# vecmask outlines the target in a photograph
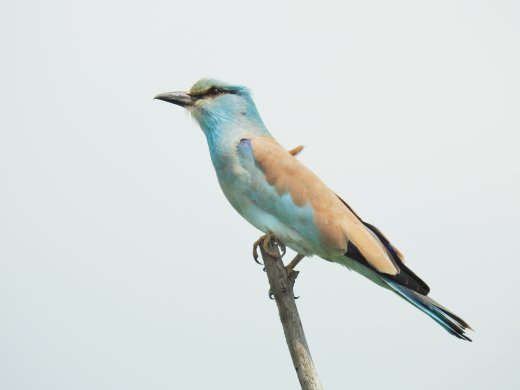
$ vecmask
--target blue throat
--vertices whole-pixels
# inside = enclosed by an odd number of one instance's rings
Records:
[[[232,151],[230,147],[242,138],[249,136],[271,136],[264,124],[252,99],[248,94],[243,94],[239,96],[232,95],[222,98],[222,103],[195,116],[206,137],[212,161],[216,168],[222,167]]]

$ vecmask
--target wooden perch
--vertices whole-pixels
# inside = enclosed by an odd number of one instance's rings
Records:
[[[272,294],[277,304],[286,340],[290,353],[302,390],[323,390],[323,388],[317,374],[308,346],[295,301],[293,289],[294,283],[299,271],[292,271],[289,277],[281,259],[277,259],[268,255],[260,244],[261,255],[263,259],[270,286],[270,295]],[[277,245],[271,240],[269,244],[273,252],[280,254]]]

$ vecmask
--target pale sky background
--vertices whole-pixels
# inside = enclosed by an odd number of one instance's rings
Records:
[[[229,207],[218,186],[202,131],[179,107],[151,100],[157,93],[188,88],[199,78],[209,76],[250,86],[266,125],[284,146],[307,145],[300,158],[352,205],[362,217],[380,227],[405,254],[409,265],[431,285],[433,297],[463,317],[477,330],[472,344],[457,340],[409,304],[344,268],[315,258],[303,261],[297,285],[298,305],[318,372],[326,389],[511,389],[520,387],[519,239],[520,195],[520,2],[516,1],[297,1],[293,2],[257,1],[46,1],[0,0],[0,386],[1,390],[169,389],[298,389],[274,302],[268,300],[266,276],[251,258],[251,244],[260,234]]]

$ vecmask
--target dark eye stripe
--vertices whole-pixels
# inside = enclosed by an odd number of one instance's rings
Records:
[[[240,91],[232,90],[224,90],[220,88],[216,87],[212,87],[208,89],[207,90],[196,93],[190,95],[198,98],[213,97],[224,94],[238,94],[239,92]]]
[[[211,96],[217,95],[223,92],[219,89],[215,87],[212,87],[207,91],[206,95]]]

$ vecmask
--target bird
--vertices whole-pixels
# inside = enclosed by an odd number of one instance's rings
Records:
[[[463,319],[429,297],[430,287],[405,264],[403,255],[378,228],[362,219],[350,206],[297,158],[302,146],[287,151],[273,136],[264,124],[252,97],[252,93],[247,87],[209,78],[203,78],[195,83],[187,92],[170,92],[158,94],[154,99],[165,101],[185,108],[199,125],[206,137],[210,155],[221,189],[232,206],[245,220],[265,234],[254,245],[254,254],[259,244],[269,254],[274,255],[268,244],[272,239],[282,247],[289,247],[298,254],[287,267],[289,274],[304,257],[317,256],[325,260],[340,264],[360,274],[380,286],[395,293],[430,317],[452,335],[463,340],[472,341],[465,333],[470,327]]]

